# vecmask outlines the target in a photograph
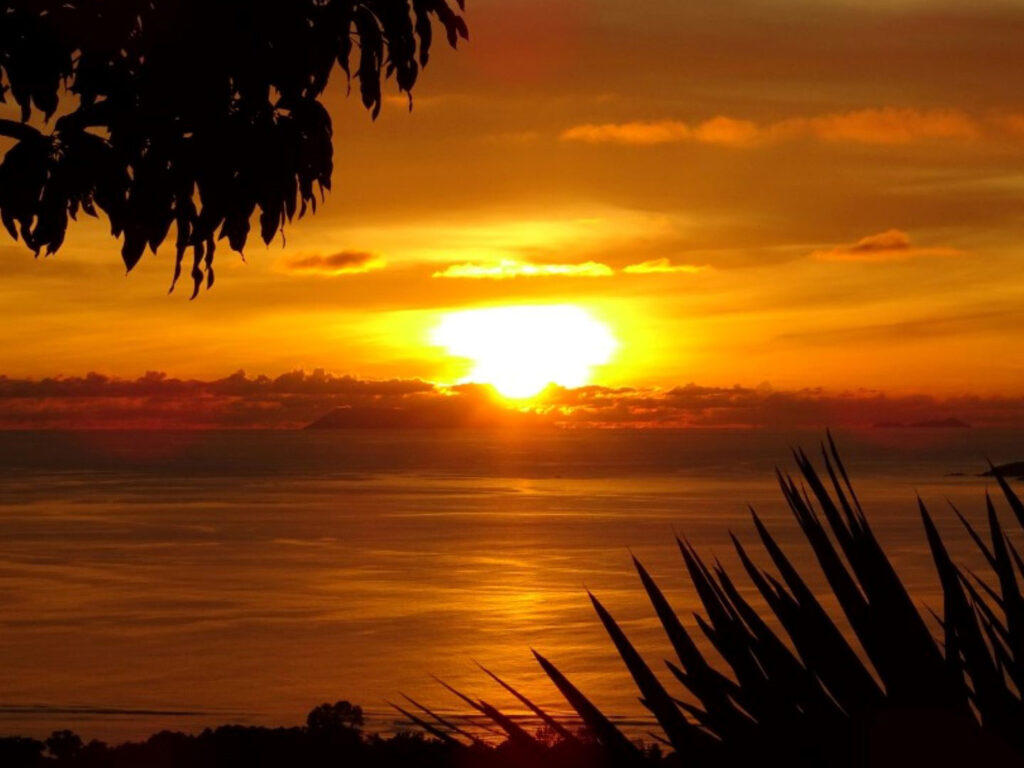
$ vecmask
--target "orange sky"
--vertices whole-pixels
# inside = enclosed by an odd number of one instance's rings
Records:
[[[168,297],[172,249],[145,258],[128,279],[102,222],[78,223],[58,256],[36,261],[17,243],[0,242],[0,374],[34,378],[96,371],[129,378],[157,368],[184,377],[219,378],[241,368],[256,374],[315,368],[367,378],[415,378],[451,383],[466,375],[470,365],[429,344],[432,330],[447,312],[474,307],[538,303],[577,304],[608,324],[619,343],[610,363],[594,372],[599,384],[667,387],[682,384],[881,389],[896,393],[1024,395],[1024,356],[1018,351],[1024,293],[1017,256],[1024,223],[1024,5],[1013,2],[734,0],[716,3],[602,0],[472,0],[467,11],[472,41],[456,53],[438,50],[417,88],[413,113],[396,94],[374,124],[337,78],[328,101],[336,125],[335,189],[318,214],[288,227],[286,248],[250,243],[245,263],[225,249],[218,251],[217,285],[191,303],[185,288]]]

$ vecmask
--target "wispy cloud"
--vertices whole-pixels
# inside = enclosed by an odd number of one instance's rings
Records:
[[[808,140],[829,143],[846,143],[876,145],[897,145],[923,141],[952,140],[964,141],[979,138],[985,129],[981,121],[960,110],[948,109],[921,110],[897,107],[883,107],[806,117],[794,117],[764,124],[723,114],[693,125],[674,119],[578,125],[564,130],[559,138],[565,141],[643,145],[654,145],[674,143],[697,143],[742,148],[768,145],[791,141]]]
[[[523,277],[606,277],[614,274],[614,270],[606,264],[590,261],[573,264],[554,264],[534,263],[508,259],[493,263],[468,263],[454,264],[433,273],[434,278],[479,279],[492,279],[496,280]]]
[[[294,273],[311,273],[329,275],[357,274],[383,268],[385,264],[384,260],[376,254],[360,251],[343,251],[329,255],[315,255],[299,256],[285,261],[283,266],[286,271]]]
[[[976,119],[959,110],[947,109],[918,110],[907,108],[886,107],[806,118],[796,118],[773,125],[769,128],[784,137],[811,137],[822,141],[870,144],[904,144],[925,140],[967,140],[979,138],[983,129]]]
[[[831,249],[814,251],[811,258],[826,261],[848,261],[871,262],[899,261],[923,257],[943,257],[963,255],[962,251],[950,248],[931,248],[915,247],[907,233],[897,229],[891,229],[884,232],[864,237],[854,243],[839,245]]]
[[[709,268],[705,265],[679,264],[674,264],[667,258],[658,258],[626,266],[622,271],[628,274],[669,274],[676,273],[693,274],[704,271]]]
[[[584,124],[571,127],[562,132],[560,138],[565,141],[575,141],[589,143],[610,143],[644,145],[652,145],[690,141],[693,137],[693,131],[686,123],[672,120],[662,120],[650,122],[637,121],[621,123]]]

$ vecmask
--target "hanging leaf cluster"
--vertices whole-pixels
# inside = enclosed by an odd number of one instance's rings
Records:
[[[1,0],[0,5],[0,101],[20,108],[20,120],[0,120],[0,135],[15,141],[0,164],[0,220],[11,236],[24,242],[35,254],[57,252],[77,212],[108,217],[113,236],[120,238],[123,262],[130,271],[148,248],[154,253],[174,229],[176,252],[172,289],[190,252],[193,295],[214,280],[213,255],[220,239],[242,252],[255,219],[267,244],[295,217],[304,215],[332,185],[332,121],[320,100],[337,65],[357,88],[363,104],[376,118],[382,103],[382,81],[392,77],[400,91],[410,95],[422,67],[428,62],[434,29],[441,28],[451,46],[469,35],[461,14],[464,0],[224,0]]]

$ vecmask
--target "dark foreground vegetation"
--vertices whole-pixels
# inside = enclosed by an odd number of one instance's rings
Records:
[[[227,725],[195,735],[164,731],[143,742],[111,746],[99,741],[85,743],[72,731],[57,731],[44,741],[25,738],[0,738],[0,765],[4,768],[31,768],[65,766],[83,768],[233,768],[346,766],[372,768],[408,767],[415,768],[513,768],[517,766],[575,768],[610,765],[606,749],[580,732],[567,741],[544,727],[530,736],[529,742],[514,738],[490,746],[479,740],[467,746],[446,735],[427,735],[420,731],[404,731],[389,737],[364,734],[361,708],[344,701],[319,706],[310,713],[305,727],[273,728]],[[643,751],[651,766],[662,763],[661,751],[656,746]]]
[[[917,606],[871,529],[831,439],[822,449],[822,474],[802,451],[795,454],[799,477],[778,476],[782,492],[833,594],[815,594],[761,519],[752,511],[754,529],[772,569],[761,568],[738,537],[731,538],[750,585],[740,586],[718,562],[707,563],[684,538],[676,542],[705,614],[682,620],[640,561],[634,560],[642,586],[678,658],[664,662],[674,689],[666,687],[597,598],[590,595],[595,609],[661,732],[647,748],[632,741],[549,660],[535,652],[536,659],[585,726],[580,730],[550,715],[519,690],[483,669],[544,724],[534,733],[492,705],[445,686],[505,739],[496,746],[412,699],[395,708],[417,731],[388,738],[361,735],[362,712],[344,702],[314,709],[305,728],[270,729],[229,726],[195,736],[160,733],[142,745],[83,745],[71,733],[58,733],[46,744],[29,740],[0,741],[0,765],[153,766],[531,766],[645,766],[843,768],[890,766],[1024,766],[1024,598],[1020,585],[1024,563],[1014,538],[1024,532],[1024,505],[995,467],[992,474],[1019,530],[1009,535],[991,498],[986,495],[984,527],[954,510],[988,567],[977,573],[957,564],[922,502],[917,505],[943,594],[942,606]],[[827,597],[840,607],[849,628],[845,633],[821,603]],[[709,644],[715,655],[709,658],[701,649]],[[695,629],[707,640],[698,645]]]

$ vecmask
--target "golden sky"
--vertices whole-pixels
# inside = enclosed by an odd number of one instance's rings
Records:
[[[877,389],[895,393],[1024,395],[1024,362],[1019,343],[1024,295],[1019,252],[1024,223],[1024,2],[921,0],[729,0],[713,3],[605,0],[471,0],[467,12],[472,41],[455,52],[438,49],[417,86],[413,112],[396,92],[374,124],[337,77],[327,103],[335,120],[335,185],[320,213],[288,226],[286,247],[251,242],[243,261],[224,246],[217,254],[217,285],[190,303],[184,286],[167,296],[173,254],[168,246],[126,276],[103,222],[79,222],[59,255],[38,261],[10,240],[0,243],[0,372],[17,378],[101,373],[133,378],[155,368],[182,377],[219,378],[238,370],[269,374],[315,368],[372,379],[414,378],[453,384],[470,374],[472,366],[435,345],[432,334],[447,314],[472,308],[546,304],[579,306],[607,325],[617,342],[609,363],[593,371],[597,384],[667,387],[684,384]]]

